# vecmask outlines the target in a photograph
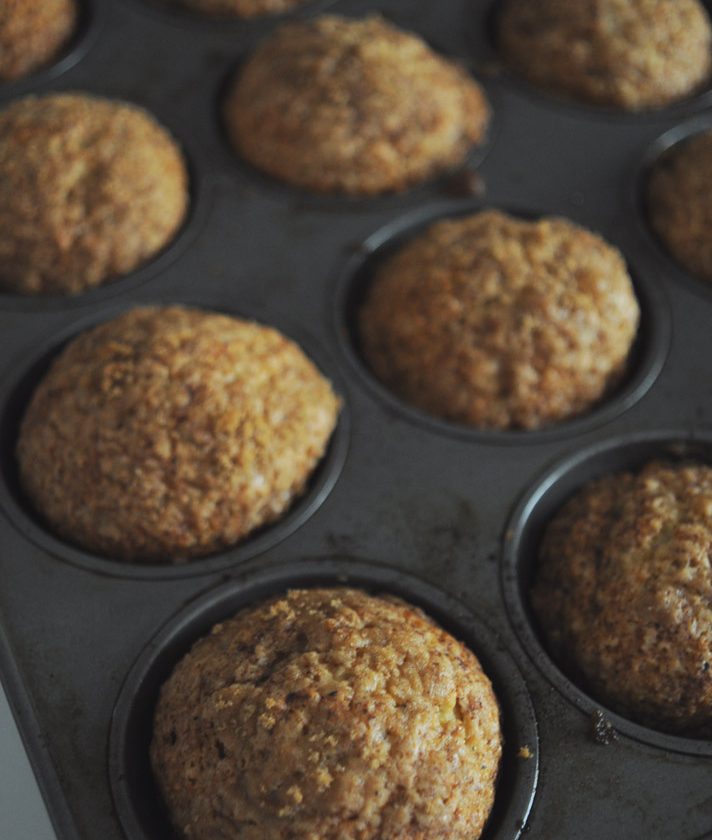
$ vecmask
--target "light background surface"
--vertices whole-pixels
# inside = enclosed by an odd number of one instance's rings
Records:
[[[3,689],[0,684],[0,839],[5,840],[58,840],[51,825],[47,811],[28,760]]]

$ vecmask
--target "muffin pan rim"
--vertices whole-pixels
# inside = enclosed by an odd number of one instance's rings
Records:
[[[522,579],[536,564],[536,556],[522,556],[526,551],[522,544],[528,540],[538,544],[541,539],[528,535],[532,520],[543,505],[552,516],[572,494],[596,477],[639,467],[651,460],[668,459],[695,460],[695,453],[706,449],[705,459],[712,463],[712,429],[692,434],[682,427],[612,435],[582,448],[572,449],[552,462],[532,480],[516,501],[506,523],[503,537],[500,571],[500,589],[508,621],[521,646],[535,666],[566,700],[584,713],[590,715],[601,710],[617,732],[641,743],[674,753],[703,757],[712,757],[712,740],[672,734],[643,725],[609,708],[584,689],[556,663],[536,628]],[[556,488],[581,469],[586,473],[585,477],[571,482],[573,486],[563,494]],[[617,462],[615,467],[597,466],[609,460]],[[551,501],[552,495],[559,499],[558,504]]]
[[[360,588],[375,594],[393,594],[418,607],[474,652],[492,683],[504,721],[505,740],[497,784],[512,787],[505,799],[501,792],[482,834],[482,840],[517,840],[526,830],[526,823],[535,799],[539,775],[539,740],[536,714],[525,681],[515,657],[496,632],[471,608],[446,591],[402,569],[358,557],[338,555],[319,555],[243,572],[238,576],[210,588],[172,614],[156,631],[133,661],[118,692],[112,711],[108,743],[108,769],[113,801],[125,833],[134,840],[155,840],[154,832],[145,832],[143,819],[138,816],[129,780],[135,781],[134,764],[126,758],[127,744],[135,744],[137,706],[147,693],[153,700],[150,709],[143,709],[144,725],[152,715],[158,689],[183,654],[217,622],[224,620],[240,609],[292,588],[310,588],[325,586]],[[154,688],[145,689],[157,670],[163,676]],[[516,749],[527,746],[532,754],[527,758],[518,757]],[[143,764],[148,766],[148,747],[146,743]]]
[[[52,827],[57,833],[57,838],[77,838],[77,833],[73,815],[62,789],[59,777],[46,741],[42,734],[37,713],[31,697],[14,657],[12,647],[0,622],[0,668],[2,675],[2,682],[13,719],[17,726],[30,766],[47,808]]]
[[[147,300],[116,302],[81,318],[66,323],[29,354],[22,354],[23,365],[10,364],[0,382],[0,426],[3,464],[7,467],[0,470],[0,510],[8,521],[24,538],[45,551],[54,559],[93,572],[117,578],[147,581],[197,577],[240,566],[277,545],[309,521],[334,489],[348,456],[351,428],[348,388],[337,365],[330,362],[320,343],[300,325],[281,315],[265,320],[266,310],[243,299],[244,306],[239,311],[223,298],[199,298],[191,293]],[[173,305],[183,306],[238,317],[277,329],[297,345],[330,383],[341,402],[339,415],[324,455],[311,474],[306,489],[278,519],[261,527],[233,546],[179,563],[127,562],[95,553],[54,534],[51,527],[22,495],[17,469],[15,447],[20,423],[36,385],[65,345],[81,333],[135,308]]]

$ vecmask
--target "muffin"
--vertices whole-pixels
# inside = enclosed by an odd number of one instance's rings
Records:
[[[287,12],[304,4],[308,0],[166,0],[164,1],[201,14],[216,17],[251,18],[263,15],[274,14]]]
[[[78,9],[75,0],[4,0],[0,5],[0,81],[10,81],[23,77],[55,59],[75,32],[78,18]]]
[[[492,806],[501,748],[498,706],[490,684],[474,654],[415,608],[395,598],[370,596],[359,590],[338,588],[293,591],[237,613],[195,644],[164,685],[156,708],[151,752],[152,766],[178,835],[189,840],[239,837],[243,840],[286,840],[291,837],[335,840],[477,840]]]
[[[234,77],[224,105],[224,122],[234,150],[253,166],[291,185],[314,191],[366,195],[400,190],[463,162],[472,145],[484,139],[490,110],[481,88],[458,66],[436,55],[420,38],[400,30],[377,16],[357,20],[325,15],[315,20],[285,24],[259,46]]]
[[[712,281],[712,197],[709,186],[712,181],[712,131],[706,131],[678,144],[660,157],[651,170],[647,186],[647,208],[649,221],[653,229],[674,258],[688,271],[707,281]]]
[[[633,111],[663,106],[693,94],[710,76],[712,56],[712,31],[707,14],[700,0],[589,0],[582,2],[567,0],[507,0],[498,21],[498,45],[505,61],[513,71],[533,84],[557,94],[598,105]]]
[[[173,238],[185,218],[188,205],[188,175],[182,153],[170,135],[143,109],[121,102],[75,93],[25,97],[0,111],[0,287],[2,291],[30,295],[44,294],[63,295],[80,293],[137,267],[161,250]]]
[[[132,309],[70,341],[38,385],[21,422],[17,453],[22,488],[35,509],[58,535],[89,550],[120,560],[154,562],[180,561],[214,552],[239,542],[256,529],[278,518],[304,490],[308,479],[324,453],[337,418],[339,403],[329,384],[296,345],[275,330],[229,316],[178,307]]]
[[[526,221],[495,211],[486,211],[436,223],[401,247],[377,267],[358,315],[360,350],[377,377],[400,398],[435,416],[485,429],[533,429],[578,415],[590,408],[620,380],[637,328],[640,310],[621,254],[597,236],[561,218]]]
[[[706,465],[651,462],[639,471],[609,475],[588,484],[571,499],[552,520],[545,533],[531,596],[532,605],[545,639],[555,659],[602,703],[639,723],[676,734],[712,738],[712,569],[708,552],[712,536],[712,468]]]

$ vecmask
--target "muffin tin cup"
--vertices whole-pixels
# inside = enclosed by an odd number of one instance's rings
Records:
[[[15,80],[0,83],[0,107],[4,106],[6,100],[35,93],[44,85],[59,78],[82,60],[95,43],[105,23],[107,9],[106,5],[96,0],[77,0],[79,13],[77,29],[66,44],[52,60],[28,74]]]
[[[490,51],[490,72],[501,78],[506,85],[523,97],[537,101],[542,105],[573,117],[601,120],[607,122],[654,122],[664,118],[682,119],[712,105],[712,73],[706,82],[687,96],[666,105],[632,111],[584,101],[548,90],[525,79],[509,68],[500,53],[497,40],[497,18],[502,8],[508,0],[490,0],[490,5],[480,23],[478,30],[482,27],[487,34],[487,44]],[[465,24],[473,42],[477,43],[480,38],[478,31],[473,31],[472,20],[468,19]],[[712,20],[712,0],[701,0],[702,4]]]
[[[212,626],[245,607],[294,587],[347,586],[365,589],[375,594],[390,593],[418,606],[474,651],[493,685],[501,709],[504,747],[494,806],[481,840],[513,840],[523,835],[538,779],[538,738],[536,721],[526,686],[516,663],[497,636],[459,601],[419,579],[396,569],[346,557],[325,557],[313,559],[296,559],[293,563],[246,574],[207,593],[174,616],[148,644],[131,669],[117,699],[112,718],[109,745],[109,775],[115,805],[127,836],[139,840],[154,840],[175,838],[150,769],[149,756],[153,712],[160,688],[178,662],[196,640],[209,632]],[[517,755],[522,748],[528,749],[528,758]]]
[[[347,261],[337,281],[334,305],[334,332],[341,351],[351,369],[371,395],[397,414],[434,432],[476,442],[509,445],[531,445],[581,434],[609,422],[641,399],[656,380],[666,360],[670,342],[670,312],[664,292],[649,274],[628,263],[628,267],[641,310],[641,318],[638,334],[631,349],[628,370],[619,384],[588,411],[569,419],[549,424],[534,430],[510,430],[480,429],[434,416],[403,400],[377,379],[362,357],[359,346],[358,314],[379,264],[435,222],[459,217],[486,210],[500,210],[525,219],[534,219],[559,214],[505,207],[501,208],[482,201],[461,201],[428,206],[394,220],[368,237]],[[573,213],[568,219],[579,224]]]
[[[501,581],[504,600],[513,629],[532,660],[550,682],[571,702],[588,716],[602,710],[616,731],[636,740],[665,750],[699,756],[712,757],[712,741],[673,735],[646,727],[607,708],[578,685],[560,669],[548,652],[538,630],[529,603],[529,595],[541,539],[547,524],[566,501],[585,484],[604,475],[639,468],[652,459],[677,461],[692,460],[712,464],[712,431],[692,435],[666,430],[612,437],[582,450],[575,451],[549,468],[534,483],[517,504],[505,531]]]
[[[17,294],[0,290],[0,312],[37,313],[79,309],[84,307],[97,306],[120,296],[135,293],[143,286],[170,269],[171,265],[189,248],[204,226],[210,211],[212,186],[211,179],[205,178],[206,162],[201,149],[187,137],[181,136],[181,131],[150,108],[139,103],[127,99],[118,101],[144,108],[171,136],[182,152],[188,175],[189,202],[184,220],[172,238],[156,253],[145,260],[131,271],[111,278],[97,286],[75,295],[40,295],[32,296]],[[93,96],[104,95],[70,87],[67,92],[87,93]]]
[[[181,305],[233,315],[277,328],[296,343],[330,381],[342,401],[341,412],[325,454],[309,480],[305,491],[284,514],[272,523],[263,526],[232,547],[181,563],[131,563],[105,557],[75,546],[53,533],[23,494],[14,453],[20,423],[33,393],[52,361],[66,344],[81,333],[111,319],[132,308],[134,304],[124,302],[69,324],[36,350],[31,358],[18,365],[4,378],[0,398],[0,508],[25,537],[57,559],[100,574],[139,579],[172,579],[212,573],[243,563],[278,544],[307,521],[323,502],[337,481],[348,451],[350,422],[348,400],[345,387],[333,364],[327,360],[323,351],[302,329],[284,319],[272,319],[257,307],[247,305],[239,312],[222,300],[209,300],[178,296],[170,300],[145,301],[138,305]]]
[[[315,212],[342,213],[387,209],[394,214],[423,201],[434,191],[443,196],[467,196],[474,190],[486,188],[477,173],[497,139],[498,90],[469,66],[465,56],[458,53],[446,52],[436,43],[431,43],[426,33],[409,27],[407,15],[403,21],[391,15],[385,16],[387,21],[423,39],[433,51],[448,60],[462,65],[484,92],[490,109],[490,117],[482,142],[472,145],[460,163],[450,166],[423,180],[415,182],[402,191],[386,190],[380,193],[363,195],[342,193],[335,191],[314,192],[300,186],[287,183],[252,164],[233,148],[224,119],[224,102],[234,82],[261,39],[250,44],[236,58],[219,85],[214,98],[216,118],[222,142],[226,166],[232,169],[248,189],[256,189],[267,196],[296,203],[302,209]],[[344,14],[337,8],[332,13],[356,19],[364,17],[362,13]],[[475,179],[476,187],[468,186],[469,177]],[[316,12],[306,17],[319,16]]]
[[[694,274],[678,261],[654,230],[650,222],[647,197],[649,177],[654,166],[664,154],[700,133],[712,131],[712,115],[707,113],[696,116],[667,129],[643,150],[632,167],[627,193],[627,197],[633,218],[637,220],[639,233],[656,259],[666,266],[666,271],[684,287],[694,293],[705,297],[709,300],[712,295],[712,283]]]

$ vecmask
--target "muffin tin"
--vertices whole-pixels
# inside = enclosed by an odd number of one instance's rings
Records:
[[[487,188],[485,198],[467,196],[478,184],[465,175],[446,176],[399,195],[362,199],[310,195],[273,182],[234,158],[222,134],[218,103],[225,81],[257,40],[288,16],[249,22],[205,20],[148,0],[85,0],[85,24],[71,49],[54,68],[0,89],[0,105],[24,94],[78,89],[139,102],[173,132],[186,151],[192,175],[192,212],[179,237],[158,258],[131,275],[74,299],[29,299],[0,295],[4,374],[0,391],[0,574],[0,672],[59,837],[157,840],[173,836],[147,770],[148,727],[159,682],[196,636],[240,605],[290,586],[345,583],[401,595],[421,605],[479,654],[502,702],[506,739],[502,777],[485,840],[631,838],[696,840],[712,833],[712,743],[659,734],[602,709],[555,668],[539,641],[526,604],[526,585],[542,524],[564,497],[592,475],[638,462],[649,454],[692,452],[712,461],[712,390],[707,388],[712,290],[671,263],[646,227],[640,182],[656,151],[684,130],[677,126],[712,117],[706,94],[668,109],[631,116],[573,104],[530,90],[501,69],[490,38],[491,0],[446,0],[437,4],[355,0],[304,5],[299,18],[328,10],[354,16],[378,11],[469,66],[487,90],[494,113],[488,145],[471,155]],[[302,345],[344,398],[344,409],[328,454],[305,496],[285,519],[231,550],[181,566],[130,566],[85,552],[51,535],[26,504],[17,485],[13,448],[21,411],[48,361],[70,336],[135,304],[178,302],[245,315],[283,330]],[[390,247],[432,219],[491,206],[528,215],[560,214],[603,235],[626,255],[643,307],[642,327],[628,378],[606,402],[586,416],[536,432],[487,433],[436,420],[404,405],[375,381],[361,360],[353,330],[354,312],[374,264]]]

